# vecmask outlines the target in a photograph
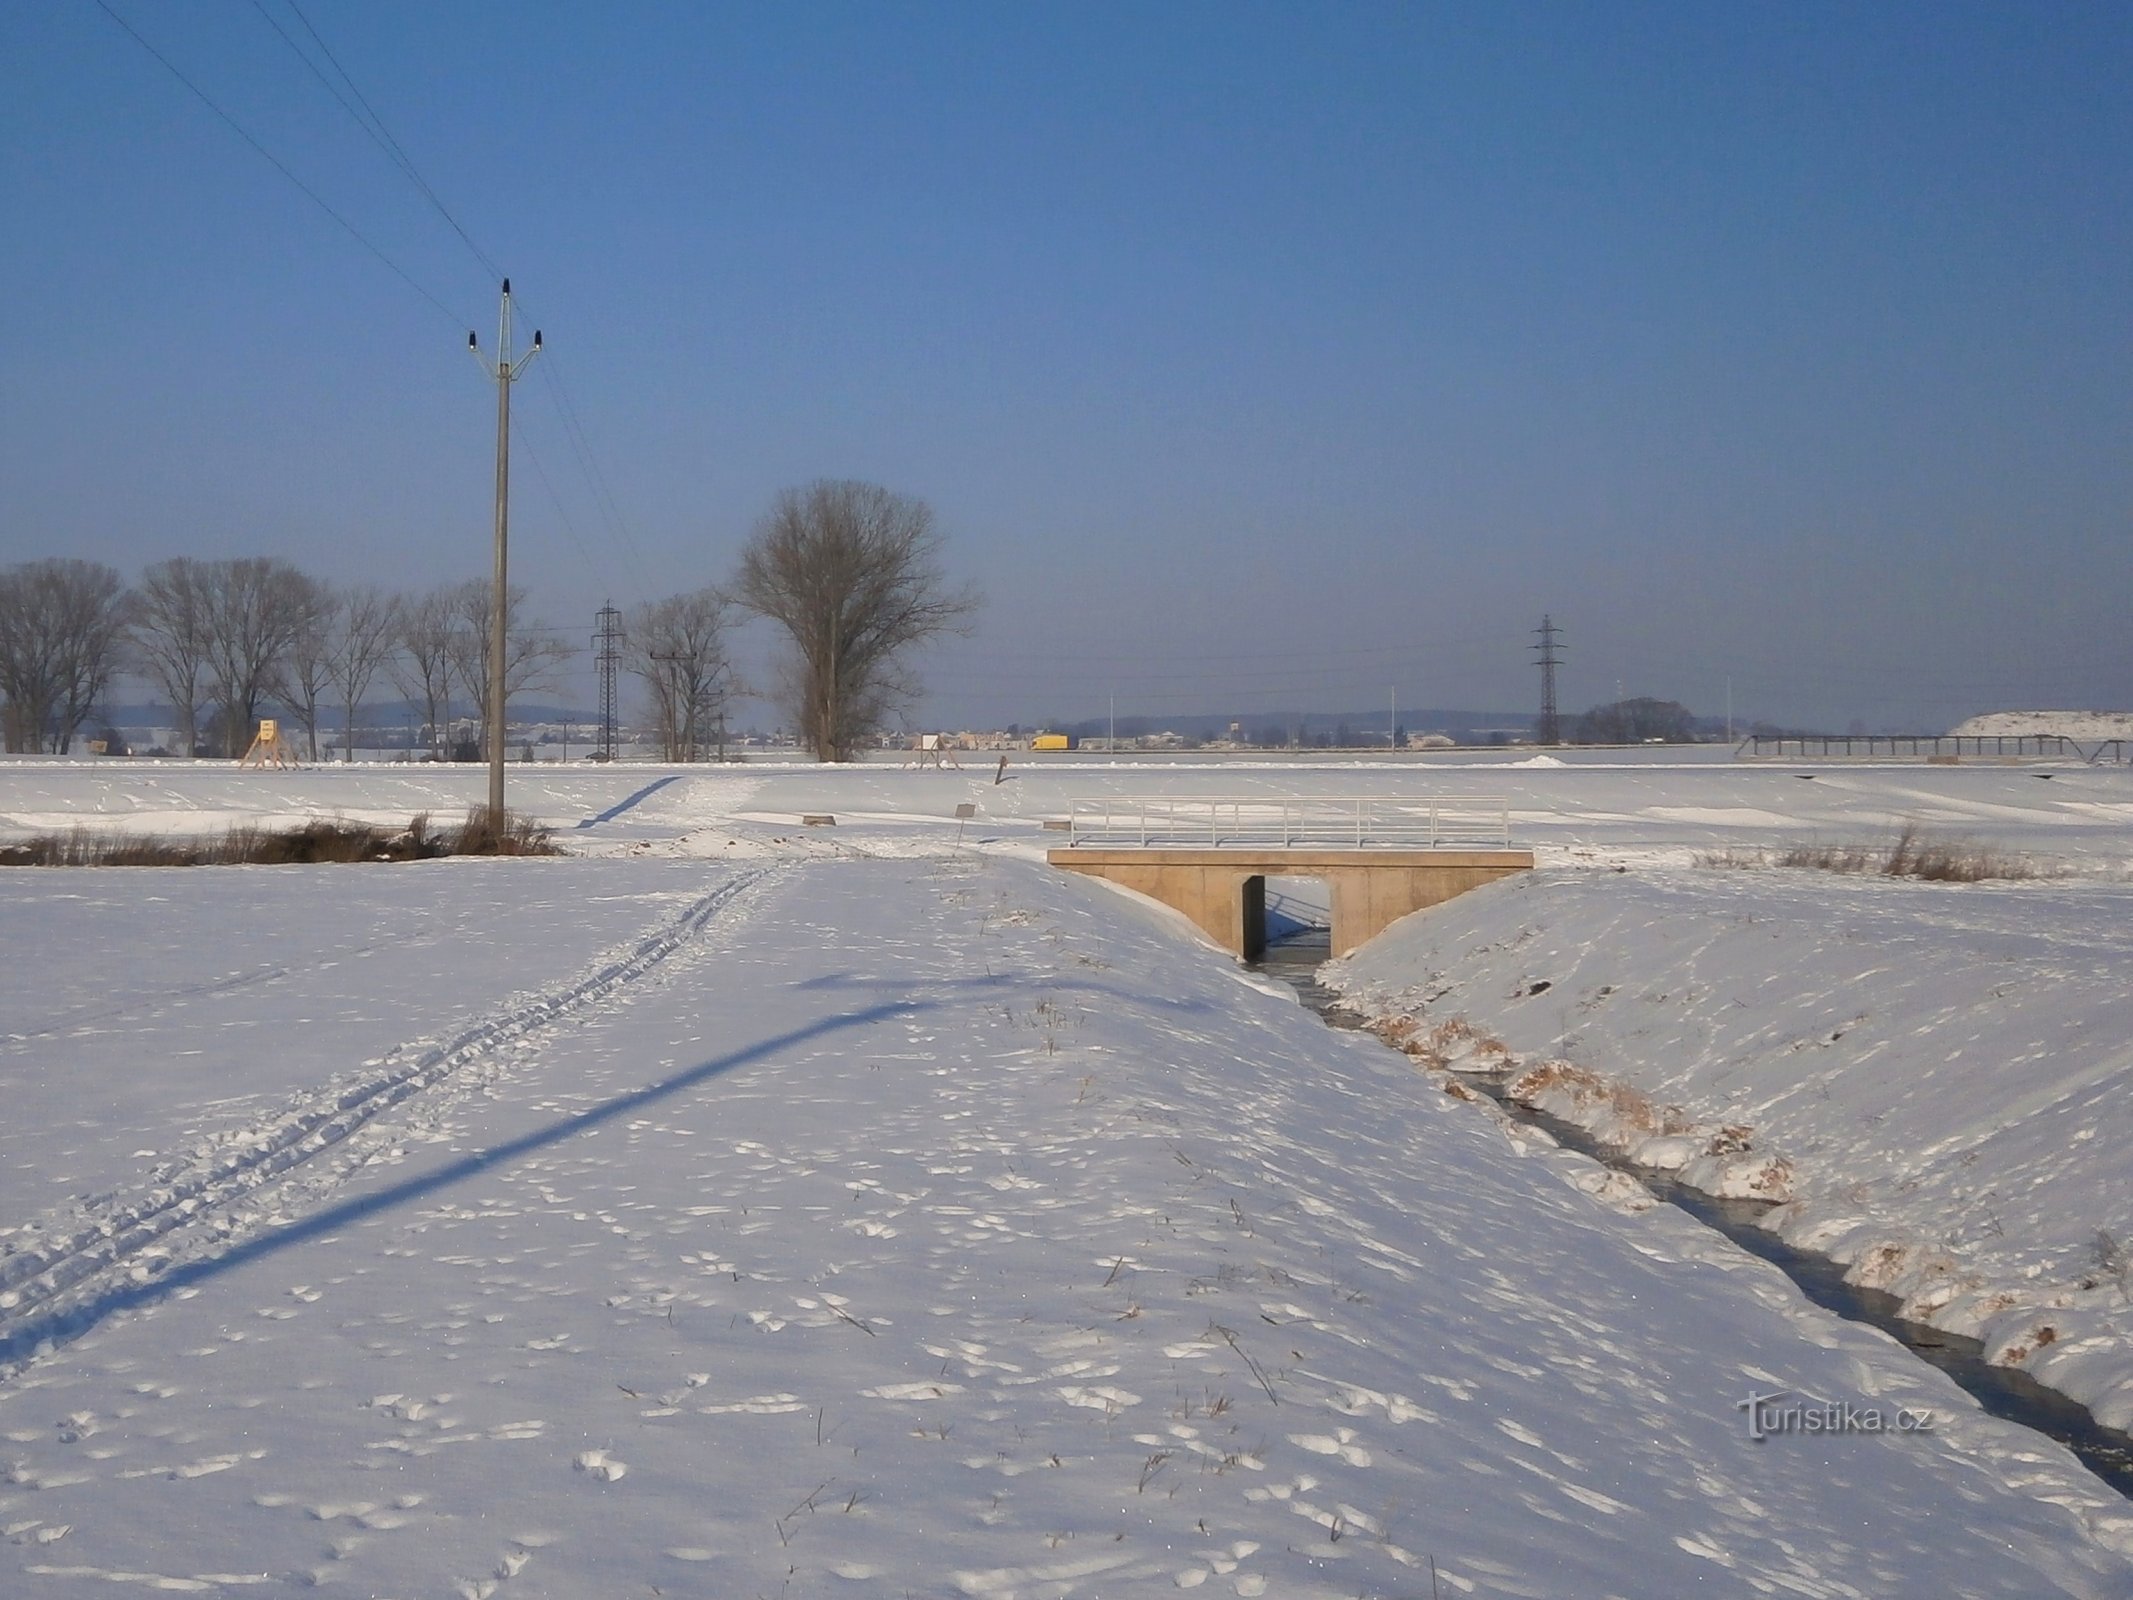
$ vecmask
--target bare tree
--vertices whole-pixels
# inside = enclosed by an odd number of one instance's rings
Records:
[[[333,663],[336,646],[335,623],[340,603],[339,594],[327,583],[314,584],[313,604],[304,610],[272,679],[272,694],[304,729],[307,761],[317,763],[319,710],[333,684]]]
[[[941,544],[926,503],[873,485],[848,481],[819,481],[803,489],[782,491],[743,556],[734,598],[742,607],[778,623],[791,645],[780,696],[819,761],[849,759],[918,687],[907,666],[913,648],[941,634],[963,631],[979,600],[969,588],[950,590],[938,558]]]
[[[68,752],[74,736],[101,698],[120,664],[130,603],[119,573],[102,564],[68,559],[51,559],[19,565],[0,572],[0,692],[6,698],[5,741],[8,751]]]
[[[177,725],[182,755],[189,757],[198,751],[199,712],[207,670],[208,598],[204,564],[183,556],[149,566],[143,575],[132,633],[137,663],[169,699]]]
[[[257,557],[204,563],[198,568],[206,594],[206,657],[215,699],[220,707],[227,755],[237,756],[253,731],[261,704],[269,698],[288,663],[295,641],[311,628],[325,601],[322,585],[278,558]]]
[[[486,747],[490,680],[489,650],[494,587],[486,581],[472,580],[451,591],[453,670],[472,693],[480,726],[480,742]],[[524,618],[525,590],[512,584],[506,594],[504,682],[505,701],[520,691],[545,684],[547,671],[576,652],[556,635],[545,624]]]
[[[330,675],[344,714],[344,758],[352,763],[357,709],[377,673],[395,654],[403,609],[400,598],[375,586],[360,586],[341,591],[334,626],[335,647]]]
[[[661,733],[664,760],[700,761],[733,686],[723,637],[733,602],[717,588],[706,588],[639,606],[631,613],[627,628],[629,669],[644,680]]]
[[[449,717],[454,666],[455,586],[444,586],[402,603],[395,637],[400,651],[387,666],[395,685],[411,701],[420,700],[424,706],[426,738],[432,760],[439,756],[444,735],[442,721]]]

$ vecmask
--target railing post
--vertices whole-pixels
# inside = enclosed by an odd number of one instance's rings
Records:
[[[1425,846],[1432,849],[1489,843],[1508,848],[1511,842],[1509,796],[1404,797],[1351,795],[1310,799],[1255,796],[1157,797],[1069,801],[1066,825],[1069,841],[1179,847],[1270,846],[1277,842],[1284,849],[1318,843],[1332,846],[1344,833],[1354,848]],[[2059,745],[2093,762],[2108,754],[2113,761],[2133,758],[2133,741],[2102,741],[2092,753],[2063,738]],[[1248,803],[1262,810],[1270,803],[1277,808],[1278,822],[1256,818],[1247,824],[1243,810]]]

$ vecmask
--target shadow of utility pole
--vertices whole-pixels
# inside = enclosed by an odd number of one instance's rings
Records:
[[[85,1300],[38,1310],[0,1337],[0,1366],[12,1371],[48,1346],[71,1341],[113,1315],[155,1303],[178,1289],[202,1284],[238,1268],[401,1206],[684,1092],[731,1071],[769,1059],[782,1050],[836,1033],[932,1009],[936,1003],[903,1001],[825,1018],[600,1103],[590,1110],[453,1161],[444,1167],[327,1207],[271,1232],[245,1239],[216,1254],[184,1261],[151,1282],[114,1285],[91,1291]]]

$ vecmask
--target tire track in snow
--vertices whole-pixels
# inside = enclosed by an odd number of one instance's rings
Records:
[[[102,1196],[70,1214],[64,1230],[0,1257],[0,1377],[11,1374],[49,1337],[58,1313],[114,1280],[141,1285],[187,1256],[182,1244],[188,1224],[208,1226],[219,1210],[282,1180],[415,1096],[436,1088],[504,1047],[611,998],[649,976],[776,869],[744,869],[697,900],[677,917],[574,981],[481,1020],[402,1062],[403,1046],[381,1059],[381,1070],[352,1082],[328,1085],[232,1138],[235,1146],[164,1169],[145,1188]],[[236,1232],[225,1227],[213,1234],[217,1241],[235,1242]]]

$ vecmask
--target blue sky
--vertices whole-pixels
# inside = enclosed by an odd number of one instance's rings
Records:
[[[307,17],[479,249],[506,270],[550,352],[518,391],[513,571],[573,639],[596,610],[722,579],[777,489],[823,475],[875,480],[934,506],[954,569],[987,592],[977,634],[928,658],[929,724],[1176,712],[1538,703],[1530,633],[1546,611],[1566,630],[1565,709],[1639,692],[1776,720],[1930,730],[1973,711],[2037,705],[2132,706],[2133,307],[2133,10],[2109,5],[492,5],[298,0]],[[266,18],[310,44],[285,0],[108,0],[112,7],[421,288],[380,264],[88,0],[13,0],[0,27],[0,561],[78,553],[133,571],[165,555],[279,554],[326,576],[422,586],[486,572],[494,401],[462,347],[469,326],[494,344],[492,273],[344,113]]]

